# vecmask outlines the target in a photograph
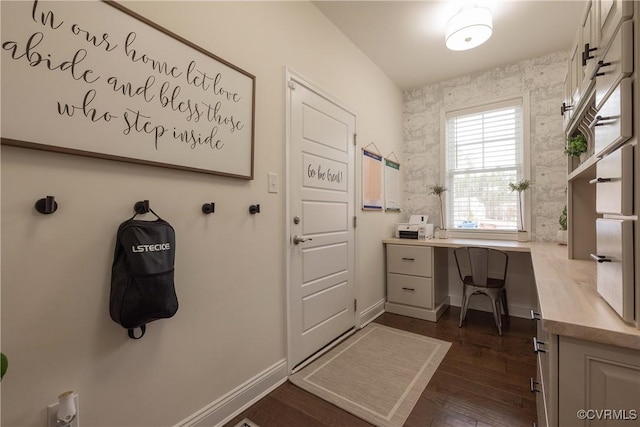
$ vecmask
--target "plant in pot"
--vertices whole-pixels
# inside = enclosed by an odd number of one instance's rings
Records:
[[[439,198],[440,210],[440,228],[437,232],[436,237],[441,238],[447,238],[447,231],[445,222],[444,218],[443,207],[443,195],[447,190],[446,186],[439,184],[435,185],[431,186],[431,191],[428,195],[435,195]]]
[[[567,207],[565,206],[559,218],[559,224],[561,229],[557,231],[557,240],[558,244],[563,245],[567,245]]]
[[[578,133],[567,140],[567,144],[565,150],[565,154],[571,157],[580,158],[582,154],[586,153],[588,149],[588,145],[585,137],[582,133]]]
[[[2,380],[8,368],[8,360],[5,354],[4,353],[0,353],[0,380]]]
[[[528,241],[528,232],[524,229],[523,206],[523,197],[522,193],[530,188],[530,181],[526,179],[523,179],[518,182],[514,183],[509,183],[509,187],[513,193],[515,190],[518,194],[518,211],[520,228],[518,230],[518,241]]]

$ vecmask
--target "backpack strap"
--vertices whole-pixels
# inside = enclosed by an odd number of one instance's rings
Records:
[[[151,212],[154,216],[156,216],[158,220],[162,220],[163,219],[150,208],[149,209],[147,212]],[[134,220],[136,216],[140,214],[136,212],[128,221]]]
[[[146,325],[143,325],[138,328],[142,331],[141,332],[140,336],[136,337],[135,334],[135,329],[138,329],[136,328],[129,328],[128,331],[128,336],[132,339],[136,339],[136,340],[141,338],[144,336],[146,329]]]

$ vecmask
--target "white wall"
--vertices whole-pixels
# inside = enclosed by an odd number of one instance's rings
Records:
[[[255,132],[255,179],[250,181],[3,146],[1,162],[2,230],[2,349],[10,358],[10,369],[2,384],[2,426],[44,426],[46,406],[61,392],[72,388],[80,394],[81,425],[154,426],[174,424],[198,411],[282,359],[286,356],[285,256],[287,240],[284,234],[285,200],[285,67],[290,67],[356,110],[359,147],[374,143],[385,153],[402,153],[402,92],[309,2],[160,2],[124,2],[127,7],[257,76]],[[133,203],[148,198],[154,210],[174,225],[177,235],[176,285],[181,309],[174,318],[151,323],[142,341],[128,340],[125,330],[111,321],[108,312],[109,279],[117,225],[132,214]],[[384,298],[384,260],[381,239],[390,236],[397,214],[358,213],[358,311],[366,310]],[[46,195],[54,195],[60,206],[56,214],[45,216],[34,212],[33,202]],[[278,194],[267,194],[267,172],[276,172],[281,179]],[[217,204],[214,215],[202,215],[201,204],[212,201]],[[261,214],[249,216],[248,205],[260,202]]]
[[[405,190],[404,199],[406,214],[417,213],[427,213],[435,224],[439,223],[438,198],[429,194],[429,187],[441,181],[440,155],[441,149],[441,111],[486,103],[503,98],[517,96],[525,92],[530,93],[530,152],[532,224],[531,233],[534,240],[554,240],[559,227],[558,220],[566,201],[566,157],[563,153],[565,142],[559,110],[563,94],[563,82],[567,67],[567,52],[558,52],[435,84],[404,93]]]
[[[566,157],[564,153],[564,138],[559,107],[563,94],[563,82],[566,71],[567,52],[558,52],[427,86],[404,93],[404,136],[405,180],[404,203],[406,219],[411,214],[428,214],[432,223],[439,224],[439,206],[437,197],[428,194],[430,186],[441,181],[441,111],[453,108],[460,108],[528,92],[530,96],[530,149],[532,225],[532,236],[534,240],[554,240],[558,229],[558,219],[566,202]],[[507,292],[511,315],[527,317],[530,309],[535,308],[537,299],[530,257],[526,254],[510,253]],[[449,296],[452,305],[461,306],[462,287],[453,255],[449,250]],[[473,308],[489,311],[491,307],[486,298],[476,296],[469,305]]]

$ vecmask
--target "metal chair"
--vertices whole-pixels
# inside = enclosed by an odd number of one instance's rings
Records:
[[[505,286],[508,261],[508,256],[505,252],[495,249],[480,247],[461,247],[454,250],[457,266],[463,285],[462,305],[460,315],[459,328],[465,319],[471,295],[484,294],[491,299],[494,318],[500,336],[502,336],[502,321],[500,304],[506,316],[506,323],[509,323],[509,316]]]

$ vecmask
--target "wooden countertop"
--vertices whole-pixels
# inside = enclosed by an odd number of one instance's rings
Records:
[[[593,261],[567,259],[567,247],[552,243],[530,242],[531,254],[543,325],[544,329],[554,334],[574,337],[585,340],[640,350],[640,330],[631,324],[625,323],[597,292],[596,283],[596,274],[597,264]]]
[[[640,350],[640,330],[631,324],[625,323],[596,291],[596,265],[593,261],[567,259],[567,247],[550,242],[525,242],[471,239],[459,239],[455,238],[420,240],[394,238],[382,240],[386,244],[396,244],[453,248],[463,246],[484,246],[514,252],[530,252],[531,256],[543,325],[544,329],[553,334],[573,337],[584,340]]]
[[[455,248],[465,246],[477,246],[488,247],[505,251],[522,252],[530,252],[530,242],[524,242],[501,240],[471,239],[450,238],[444,239],[439,239],[437,238],[424,240],[412,239],[407,239],[392,238],[383,240],[383,243],[388,244],[396,244],[420,246],[445,247]]]

